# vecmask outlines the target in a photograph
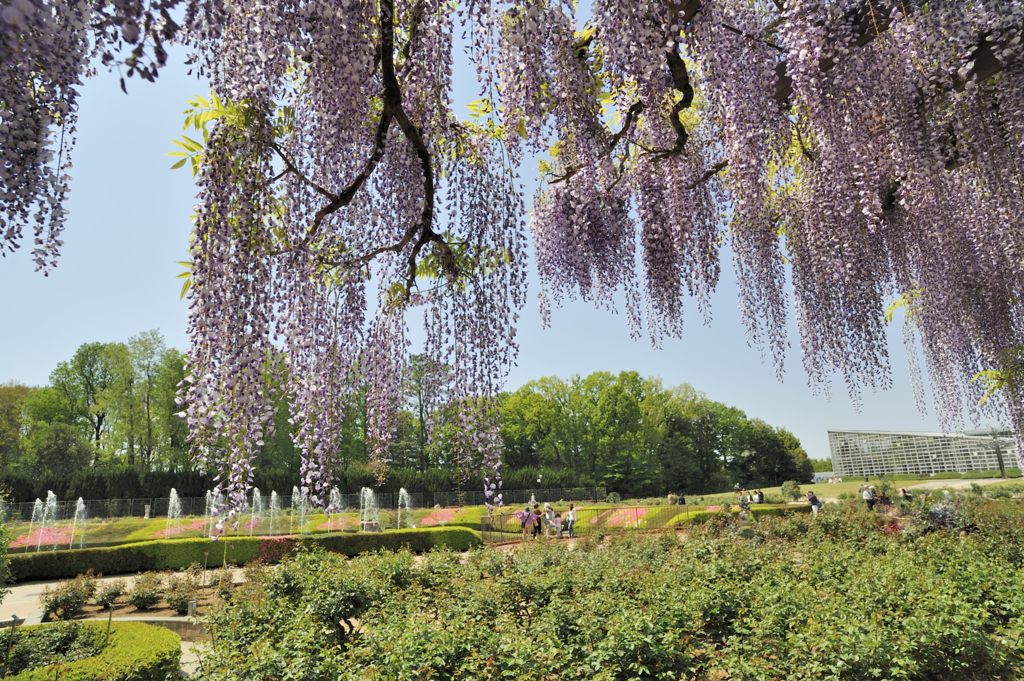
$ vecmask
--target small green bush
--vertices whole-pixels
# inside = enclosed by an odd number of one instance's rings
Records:
[[[8,674],[7,681],[51,681],[56,678],[62,681],[168,681],[177,677],[180,660],[180,638],[170,630],[137,622],[114,622],[111,626],[110,642],[95,654],[74,660],[59,657],[59,664],[27,669],[13,676]],[[104,641],[106,623],[84,623],[80,636],[83,640]],[[47,624],[23,627],[16,632],[16,636],[41,636],[50,635],[45,631],[59,625]]]
[[[785,499],[795,501],[801,497],[801,492],[799,484],[796,481],[790,480],[782,484],[780,492]]]
[[[103,637],[98,629],[75,622],[60,622],[45,626],[23,627],[13,633],[7,628],[0,635],[0,650],[6,651],[10,645],[7,667],[7,676],[17,674],[25,670],[49,665],[58,662],[64,664],[98,654],[103,648]]]
[[[126,583],[122,580],[115,580],[101,584],[98,588],[95,598],[97,604],[109,608],[113,606],[118,600],[124,596],[127,591]]]
[[[188,613],[189,603],[198,599],[200,583],[195,572],[190,570],[178,575],[170,577],[163,594],[164,598],[168,605],[179,614]]]
[[[164,591],[164,587],[163,582],[160,576],[154,573],[145,573],[137,577],[127,598],[127,602],[138,610],[146,610],[157,604],[162,598]]]
[[[607,503],[613,504],[617,504],[621,502],[621,495],[616,492],[609,492],[606,498]]]
[[[95,579],[88,575],[81,575],[52,589],[48,588],[44,591],[41,599],[44,612],[56,618],[65,620],[75,618],[81,615],[87,602],[94,594],[96,590]]]
[[[229,600],[234,589],[234,583],[231,571],[227,569],[219,569],[212,573],[210,582],[214,589],[215,594],[222,600]]]
[[[416,552],[423,552],[442,545],[462,552],[482,543],[478,532],[464,527],[447,527],[394,530],[381,533],[341,533],[284,539],[257,537],[226,537],[214,542],[204,538],[176,539],[134,543],[116,546],[17,554],[9,556],[14,581],[69,578],[91,569],[104,574],[127,574],[150,570],[181,569],[194,563],[216,565],[226,562],[230,565],[243,565],[258,559],[264,562],[277,560],[300,546],[317,546],[350,556],[382,549],[395,550],[406,546]]]

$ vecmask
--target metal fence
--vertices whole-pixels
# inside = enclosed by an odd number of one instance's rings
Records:
[[[671,529],[686,524],[694,514],[706,514],[704,507],[681,505],[665,505],[661,506],[649,506],[575,509],[576,519],[571,531],[571,536],[600,535],[617,532]],[[553,524],[541,514],[539,533],[535,528],[536,515],[526,516],[525,508],[517,510],[504,510],[481,518],[480,529],[484,541],[491,542],[507,541],[538,536],[545,538],[570,537],[570,531],[566,516],[569,510],[567,503],[553,504],[554,512],[560,515]]]
[[[167,516],[170,498],[149,498],[84,500],[85,516],[90,519],[105,518],[158,518]],[[548,502],[591,501],[603,499],[606,495],[604,488],[560,488],[554,489],[514,490],[502,492],[505,506],[523,504],[533,499],[540,503]],[[432,493],[412,493],[408,495],[413,508],[439,507],[461,507],[485,504],[484,492],[475,490]],[[36,502],[20,502],[4,505],[2,515],[8,521],[31,521]],[[206,497],[179,497],[181,517],[206,515],[209,511]],[[58,500],[52,519],[58,521],[71,520],[76,516],[77,500]],[[340,494],[341,507],[333,510],[337,512],[360,509],[360,493]],[[399,495],[395,493],[376,493],[376,499],[380,509],[397,509]],[[284,510],[300,507],[300,500],[289,495],[277,495],[277,508]],[[271,493],[262,493],[262,509],[270,509]]]

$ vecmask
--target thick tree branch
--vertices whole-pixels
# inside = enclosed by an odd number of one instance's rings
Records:
[[[383,85],[383,106],[382,121],[393,119],[417,155],[423,178],[423,202],[419,220],[408,227],[398,242],[376,248],[360,257],[359,261],[365,264],[385,252],[400,253],[413,243],[408,259],[406,283],[406,296],[410,294],[415,284],[418,259],[424,246],[433,242],[439,250],[442,268],[449,278],[454,279],[459,274],[455,256],[448,243],[433,228],[435,197],[435,178],[430,151],[420,131],[410,119],[403,107],[401,88],[395,71],[394,54],[394,13],[393,0],[381,0],[380,18],[381,32],[381,65]]]

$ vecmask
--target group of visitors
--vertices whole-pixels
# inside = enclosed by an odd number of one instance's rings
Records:
[[[748,506],[752,504],[763,504],[765,497],[763,491],[759,490],[753,491],[749,491],[741,488],[739,489],[740,503],[739,501],[741,507]]]
[[[564,536],[571,538],[575,536],[576,510],[574,504],[569,504],[569,508],[564,515],[553,508],[550,503],[545,502],[542,511],[539,504],[534,504],[532,509],[527,505],[523,511],[514,514],[520,521],[524,540],[529,537],[535,538],[554,536],[560,538]]]
[[[885,508],[892,506],[892,502],[888,495],[884,490],[880,493],[873,485],[865,484],[860,486],[860,493],[868,511],[873,511],[877,506]],[[899,502],[904,503],[912,500],[912,494],[905,488],[900,488],[899,493]]]

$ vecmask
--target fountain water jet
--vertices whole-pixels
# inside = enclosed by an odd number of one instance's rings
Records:
[[[224,501],[224,496],[218,489],[212,492],[208,492],[207,502],[208,529],[207,534],[212,538],[223,533],[225,528],[225,519],[217,517],[221,514]],[[213,532],[216,531],[216,536]]]
[[[175,488],[170,489],[167,519],[165,529],[165,534],[166,536],[174,520],[178,519],[181,515],[181,503]]]
[[[279,498],[277,492],[272,490],[271,495],[269,509],[270,521],[269,534],[274,536],[274,525],[275,517],[280,508]]]
[[[291,501],[290,522],[290,534],[294,534],[293,521],[295,510],[297,509],[299,513],[299,532],[302,533],[306,520],[306,516],[308,509],[308,500],[306,494],[298,489],[297,487],[293,486]]]
[[[37,498],[34,503],[29,527],[28,536],[30,541],[32,531],[34,526],[41,521],[44,513],[44,504],[41,499]]]
[[[381,532],[379,520],[379,506],[374,491],[367,487],[363,487],[360,492],[360,518],[361,530],[369,532]]]
[[[210,521],[212,517],[212,510],[214,505],[213,500],[213,493],[208,490],[205,495],[204,518],[204,534],[209,537],[212,533],[212,529]]]
[[[76,503],[75,512],[73,520],[71,536],[69,542],[69,549],[73,548],[75,536],[79,522],[85,520],[86,516],[86,508],[85,503],[82,497],[79,497]],[[84,546],[84,527],[80,535],[79,544],[80,549]]]
[[[44,533],[48,523],[52,524],[56,520],[57,510],[57,500],[56,496],[52,491],[48,491],[45,505],[43,509],[42,518],[40,526],[40,533],[37,542],[37,553],[41,548],[41,544]]]
[[[334,515],[342,510],[343,506],[342,497],[340,492],[337,487],[332,487],[329,496],[329,503],[327,509],[329,515],[328,530],[333,532]]]
[[[399,490],[396,515],[396,528],[400,529],[402,526],[402,513],[404,507],[406,518],[406,524],[409,525],[411,521],[411,517],[410,513],[412,509],[411,497],[407,491],[403,487]]]
[[[257,518],[263,509],[263,505],[262,496],[258,488],[254,488],[253,493],[250,512],[250,520],[249,535],[252,536],[255,528]]]

